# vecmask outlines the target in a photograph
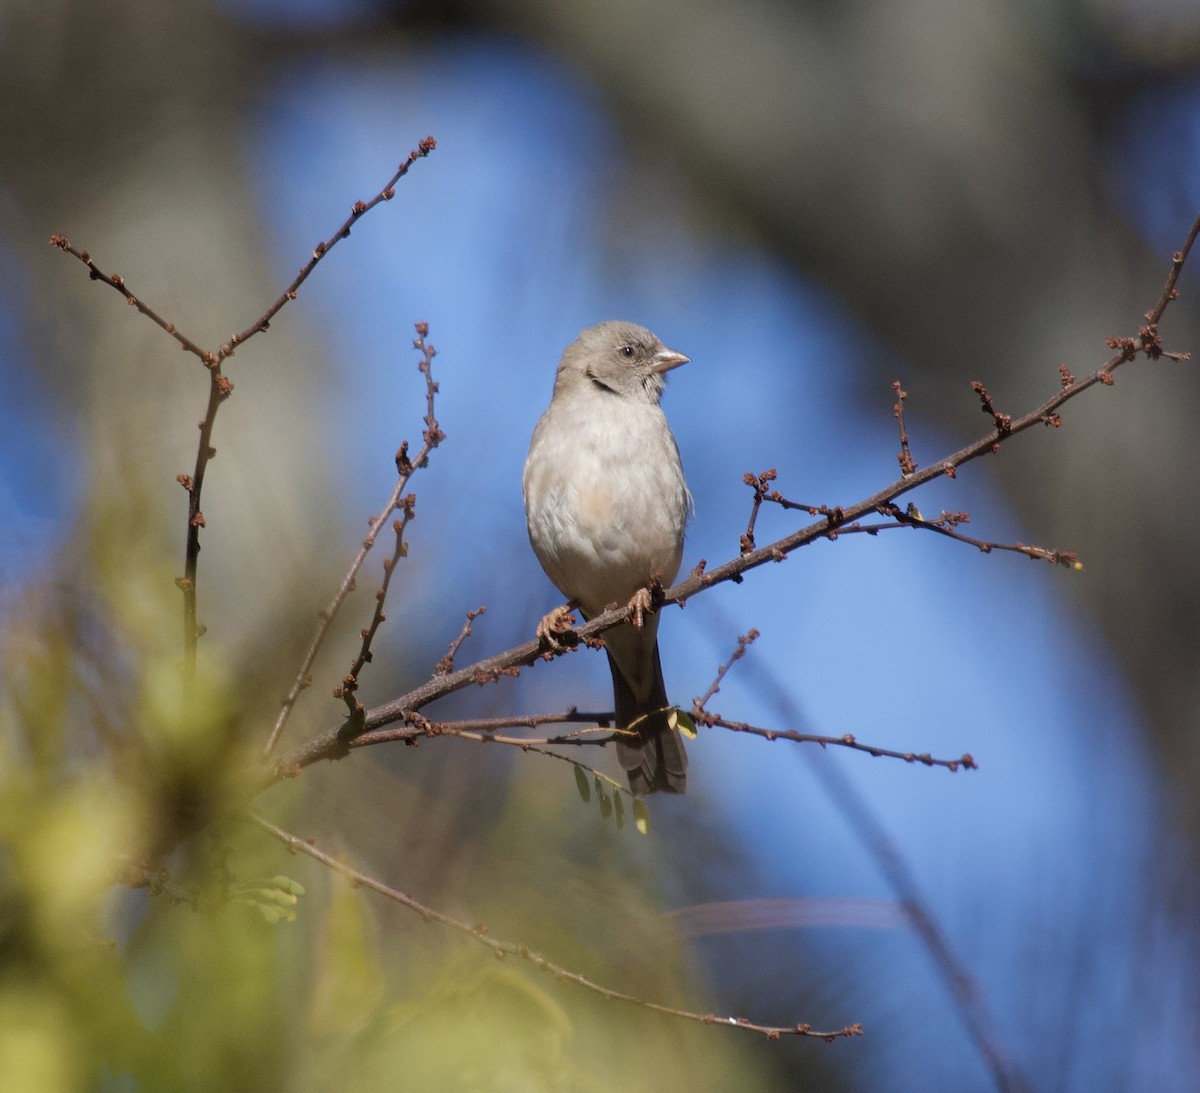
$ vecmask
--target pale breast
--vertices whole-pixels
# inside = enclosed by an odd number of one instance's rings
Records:
[[[552,404],[535,431],[523,478],[530,542],[549,577],[566,596],[579,601],[589,615],[597,613],[609,603],[624,603],[656,573],[669,585],[678,571],[690,501],[675,442],[661,409],[655,404],[633,403],[601,391],[600,397],[583,400],[582,412],[559,413],[560,406]]]

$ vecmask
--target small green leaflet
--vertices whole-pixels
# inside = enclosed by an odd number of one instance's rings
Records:
[[[698,735],[695,722],[689,714],[677,707],[673,707],[668,713],[668,725],[674,730],[679,732],[690,740],[696,740]]]

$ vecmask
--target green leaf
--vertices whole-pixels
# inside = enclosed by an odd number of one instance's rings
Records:
[[[625,821],[624,816],[624,809],[622,801],[623,793],[617,791],[613,796],[615,811],[615,819],[617,830],[623,829]]]
[[[632,804],[636,827],[641,834],[645,835],[649,833],[650,825],[650,815],[647,807],[643,801],[639,798],[635,797]]]
[[[612,804],[598,775],[595,780],[595,788],[602,818],[608,819],[612,812]]]
[[[270,883],[276,887],[293,895],[298,897],[305,895],[305,890],[302,884],[284,875],[277,875],[272,878]]]
[[[696,740],[698,735],[695,722],[689,714],[677,707],[673,707],[668,714],[668,722],[669,726],[691,740]]]
[[[244,899],[238,901],[256,909],[263,917],[267,923],[274,925],[282,921],[293,922],[297,916],[295,911],[289,908],[283,908],[251,899]]]
[[[586,803],[590,801],[590,785],[589,787],[587,776],[582,767],[575,766],[574,770],[577,788],[583,802]]]
[[[231,891],[230,898],[232,902],[245,904],[256,909],[268,923],[275,924],[282,921],[294,922],[297,916],[294,908],[305,891],[301,884],[284,875],[277,875],[268,879],[251,881],[236,885]]]

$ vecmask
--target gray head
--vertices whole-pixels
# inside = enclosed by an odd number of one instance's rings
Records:
[[[626,397],[657,403],[664,389],[666,372],[687,362],[689,358],[666,347],[658,337],[644,327],[624,321],[606,321],[584,330],[564,352],[556,374],[555,391],[583,383]]]

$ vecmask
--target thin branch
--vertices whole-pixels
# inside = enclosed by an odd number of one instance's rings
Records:
[[[996,429],[998,435],[1003,437],[1012,431],[1012,420],[1010,415],[997,411],[985,386],[981,382],[975,381],[970,386],[980,398],[982,412],[990,416]]]
[[[268,329],[273,318],[287,303],[297,298],[299,288],[329,251],[339,242],[350,235],[352,226],[365,214],[382,202],[389,201],[395,196],[395,186],[417,161],[428,156],[438,145],[431,135],[420,141],[417,149],[412,150],[377,194],[368,201],[355,201],[350,214],[339,229],[327,240],[316,244],[309,260],[300,270],[292,282],[262,316],[243,331],[233,335],[220,349],[221,360],[231,355],[251,337]]]
[[[693,717],[704,712],[707,703],[720,689],[720,685],[725,676],[735,663],[744,656],[749,647],[760,635],[756,629],[751,629],[747,634],[737,637],[737,647],[728,660],[720,665],[716,675],[704,694],[693,699],[692,713]]]
[[[823,510],[824,518],[763,547],[742,553],[710,571],[703,560],[694,567],[688,577],[663,593],[663,604],[681,603],[722,582],[740,582],[747,571],[769,563],[783,561],[790,553],[817,540],[834,537],[838,531],[903,495],[939,477],[956,477],[958,468],[981,456],[995,452],[1004,443],[1036,425],[1047,425],[1060,406],[1097,384],[1111,385],[1113,371],[1142,353],[1153,359],[1164,357],[1174,360],[1186,359],[1186,354],[1164,352],[1157,334],[1157,322],[1170,301],[1176,297],[1175,282],[1200,230],[1200,216],[1196,217],[1183,249],[1174,255],[1172,269],[1157,305],[1147,314],[1148,325],[1141,328],[1137,339],[1108,339],[1118,351],[1095,372],[1081,380],[1060,384],[1060,389],[1037,408],[1016,419],[1003,434],[997,429],[959,450],[849,506]],[[370,731],[404,719],[412,712],[465,687],[493,682],[506,675],[518,675],[522,667],[560,654],[534,639],[451,673],[435,677],[407,693],[366,712],[360,731]],[[266,777],[264,785],[292,775],[309,764],[348,755],[347,725],[323,733],[278,762]],[[628,604],[601,613],[574,630],[579,643],[585,643],[631,617]],[[563,652],[571,647],[563,642]]]
[[[365,708],[356,697],[361,672],[365,665],[373,659],[371,646],[379,627],[386,619],[384,608],[392,577],[401,559],[407,556],[407,545],[403,536],[410,521],[414,518],[416,497],[411,492],[399,500],[401,518],[393,522],[395,545],[392,556],[384,561],[384,579],[375,596],[375,607],[370,624],[360,632],[361,643],[359,652],[352,664],[349,672],[334,690],[334,697],[344,699],[350,718],[360,718],[365,712]]]
[[[1031,558],[1078,570],[1083,568],[1076,552],[1064,551],[1016,542],[1011,544],[978,539],[954,530],[971,519],[967,512],[950,512],[943,510],[935,520],[925,519],[911,502],[905,511],[890,502],[879,505],[877,512],[890,518],[886,523],[863,523],[859,521],[842,525],[826,532],[826,537],[832,540],[844,535],[864,533],[872,536],[884,531],[904,528],[930,531],[974,547],[982,553],[1001,551],[1018,553]],[[776,490],[764,499],[794,509],[806,508],[814,515],[817,509],[787,500]]]
[[[806,1024],[783,1027],[762,1025],[741,1017],[723,1017],[678,1009],[605,987],[578,973],[555,963],[524,945],[493,938],[484,924],[469,924],[436,910],[333,857],[316,848],[310,841],[300,839],[254,813],[248,817],[263,830],[284,844],[293,853],[303,853],[350,879],[352,883],[369,889],[419,915],[427,922],[433,921],[471,938],[501,958],[517,957],[552,975],[560,981],[581,987],[610,1001],[623,1002],[672,1017],[708,1025],[719,1025],[761,1034],[771,1039],[792,1035],[827,1040],[862,1035],[862,1026],[857,1024],[830,1031],[819,1031]]]
[[[211,444],[219,405],[232,393],[233,385],[221,372],[219,359],[207,354],[210,373],[210,389],[205,415],[199,424],[200,434],[193,474],[176,477],[188,494],[188,513],[185,555],[185,575],[177,584],[183,592],[184,614],[184,681],[189,687],[194,678],[198,640],[204,631],[198,620],[197,581],[201,529],[207,525],[200,506],[203,485],[207,469],[217,450]]]
[[[710,728],[720,728],[773,741],[780,739],[800,743],[815,743],[823,747],[841,747],[864,752],[874,757],[888,757],[932,767],[943,767],[954,773],[960,769],[978,769],[972,755],[966,754],[956,759],[937,759],[926,753],[903,752],[861,743],[851,734],[832,736],[804,733],[793,730],[769,729],[723,718],[720,714],[707,710],[707,703],[720,689],[720,685],[733,665],[745,655],[749,647],[759,636],[759,632],[753,629],[737,639],[737,647],[728,660],[720,665],[713,681],[703,695],[694,699],[690,714],[694,721]]]
[[[164,319],[128,289],[123,277],[116,273],[107,274],[96,265],[88,252],[76,249],[64,235],[56,234],[49,238],[49,244],[74,256],[88,267],[90,279],[101,281],[121,293],[129,304],[151,320],[179,343],[182,349],[193,354],[207,367],[211,367],[210,359],[213,355],[178,331],[174,324]]]
[[[184,613],[183,617],[184,683],[190,686],[194,678],[197,643],[204,629],[198,624],[196,588],[201,529],[206,524],[199,504],[206,470],[216,452],[211,443],[216,416],[220,406],[235,387],[221,372],[222,354],[206,350],[178,331],[174,324],[167,321],[130,291],[119,274],[105,274],[86,251],[77,250],[63,235],[53,235],[49,241],[52,245],[76,257],[88,267],[90,278],[105,283],[123,295],[126,301],[152,320],[178,342],[182,348],[196,356],[209,372],[210,386],[205,415],[199,424],[200,436],[192,475],[179,474],[176,479],[188,493],[187,527],[184,576],[175,580],[183,595]]]
[[[740,538],[740,550],[743,555],[753,550],[756,544],[754,533],[757,518],[762,504],[771,492],[768,484],[777,477],[777,471],[773,468],[756,475],[748,472],[743,475],[743,482],[754,490],[754,499],[746,530]]]
[[[420,739],[429,739],[445,736],[518,747],[527,750],[537,750],[538,746],[561,745],[581,746],[586,745],[605,746],[615,738],[611,727],[596,726],[550,737],[539,738],[506,736],[490,728],[476,728],[474,722],[431,722],[421,718],[413,723],[376,730],[357,736],[350,741],[350,747],[356,748],[391,742],[413,743]],[[602,738],[592,738],[597,733],[603,734]]]
[[[936,758],[927,753],[902,752],[859,742],[853,734],[830,736],[805,733],[792,730],[769,729],[723,718],[720,714],[693,708],[691,714],[696,722],[711,728],[723,728],[733,732],[756,736],[770,741],[783,740],[800,743],[814,743],[823,747],[841,747],[865,753],[873,757],[882,757],[899,759],[911,764],[918,764],[930,767],[941,767],[955,773],[960,769],[976,770],[979,766],[969,753],[964,753],[961,757],[950,759]]]
[[[896,394],[896,400],[893,406],[893,413],[898,426],[901,450],[897,457],[902,474],[908,476],[915,472],[919,464],[912,458],[904,416],[904,402],[908,396],[907,392],[903,390],[900,380],[892,382],[892,387]]]
[[[283,702],[263,751],[264,758],[270,756],[302,691],[310,685],[312,666],[336,614],[356,584],[356,578],[381,529],[394,511],[404,503],[407,513],[397,534],[397,552],[390,565],[386,565],[384,586],[376,596],[376,615],[369,633],[364,631],[364,647],[360,655],[365,663],[370,654],[370,639],[382,618],[382,609],[392,571],[403,550],[400,531],[411,515],[405,491],[415,470],[427,466],[429,455],[446,436],[438,424],[434,411],[438,384],[433,380],[431,364],[438,351],[427,341],[428,323],[415,323],[416,337],[412,345],[422,354],[418,367],[425,379],[427,409],[423,434],[424,445],[413,460],[408,456],[408,441],[403,441],[396,455],[397,480],[381,513],[370,520],[368,532],[329,604],[318,614],[318,622],[298,671]],[[358,664],[352,673],[356,685],[358,672],[362,665]]]
[[[1017,542],[1012,544],[981,540],[955,530],[958,526],[969,521],[969,514],[962,512],[951,513],[943,511],[936,520],[928,520],[921,516],[910,506],[908,511],[901,510],[893,504],[884,504],[879,507],[880,514],[893,518],[894,523],[870,525],[856,525],[838,530],[840,534],[856,530],[871,533],[893,528],[904,527],[930,531],[974,547],[983,553],[1002,551],[1018,553],[1036,560],[1042,560],[1061,566],[1078,570],[1083,568],[1075,552],[1057,550]]]
[[[615,716],[610,712],[594,712],[580,711],[574,706],[560,712],[528,715],[508,715],[451,722],[430,723],[436,727],[453,728],[483,732],[492,732],[507,728],[536,728],[548,724],[583,724],[596,725],[608,729]],[[373,736],[372,732],[363,736]]]
[[[467,612],[465,621],[459,634],[451,643],[446,653],[438,662],[434,670],[435,675],[447,675],[453,670],[454,659],[463,642],[472,634],[472,624],[474,620],[486,612],[486,606],[482,606]]]

